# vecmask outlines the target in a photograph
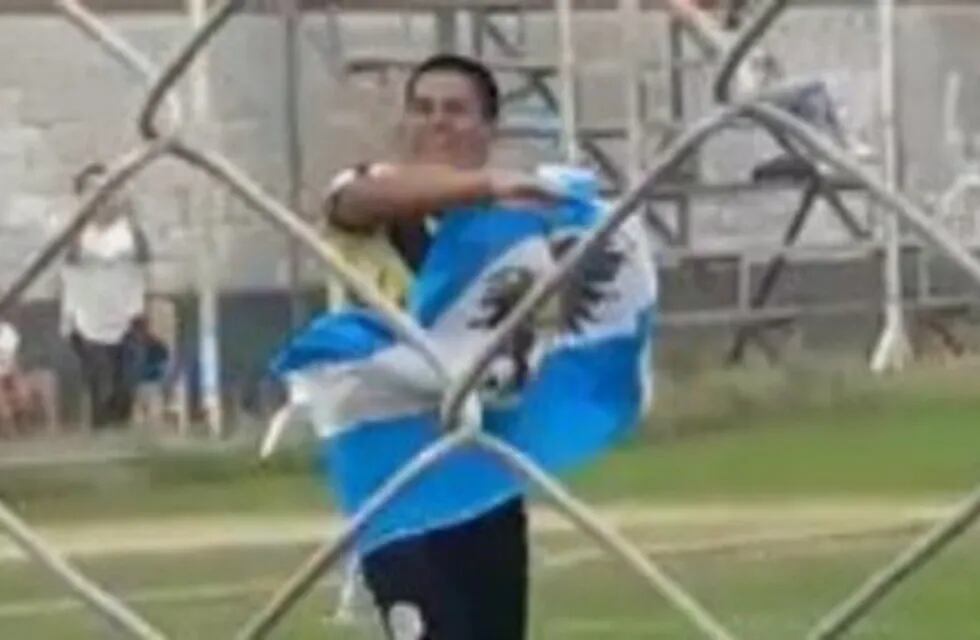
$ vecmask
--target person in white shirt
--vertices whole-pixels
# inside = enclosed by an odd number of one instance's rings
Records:
[[[125,425],[130,419],[141,366],[140,345],[134,326],[145,314],[147,290],[146,266],[150,259],[148,243],[136,220],[132,201],[125,192],[118,192],[105,203],[95,219],[82,232],[69,249],[62,279],[62,328],[80,360],[90,399],[90,424],[95,428]],[[90,192],[105,175],[105,167],[97,162],[87,166],[75,179],[74,190],[79,197]]]

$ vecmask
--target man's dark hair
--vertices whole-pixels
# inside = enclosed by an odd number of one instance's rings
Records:
[[[81,171],[76,174],[73,179],[73,187],[75,194],[79,195],[85,192],[93,180],[98,177],[106,174],[107,170],[104,164],[100,162],[92,162],[84,167]]]
[[[425,60],[413,69],[405,85],[405,99],[408,103],[414,98],[418,81],[424,74],[432,72],[455,72],[467,77],[477,92],[481,103],[483,115],[486,120],[493,122],[497,120],[500,108],[500,93],[498,85],[491,71],[482,63],[472,58],[454,54],[443,53],[434,55]]]

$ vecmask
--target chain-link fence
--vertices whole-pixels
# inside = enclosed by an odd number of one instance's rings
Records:
[[[673,0],[669,4],[696,34],[706,55],[720,64],[714,92],[721,103],[678,135],[652,162],[640,183],[616,201],[607,219],[564,257],[550,275],[538,281],[508,318],[490,336],[480,353],[459,377],[452,378],[420,328],[360,278],[310,224],[280,202],[227,157],[213,149],[209,130],[184,126],[188,120],[173,92],[197,59],[245,4],[244,0],[226,0],[213,9],[188,41],[162,70],[76,0],[60,0],[56,3],[66,16],[127,71],[143,81],[150,90],[139,116],[140,143],[108,164],[104,182],[84,197],[69,219],[0,298],[0,315],[6,315],[28,288],[37,281],[116,193],[155,163],[175,160],[192,168],[307,249],[370,306],[380,312],[397,335],[419,352],[446,384],[442,415],[448,434],[392,476],[363,509],[345,524],[340,536],[319,548],[239,633],[242,638],[265,637],[321,574],[348,550],[361,528],[396,494],[439,459],[463,445],[475,445],[500,458],[551,500],[570,521],[606,548],[682,613],[708,638],[735,638],[731,632],[654,562],[521,453],[490,434],[459,425],[462,408],[496,352],[533,309],[555,292],[573,269],[631,214],[672,168],[731,122],[748,120],[768,130],[807,161],[826,163],[860,184],[883,207],[900,218],[914,234],[963,272],[974,286],[980,285],[980,264],[968,250],[907,197],[896,192],[805,121],[773,105],[799,89],[797,84],[776,85],[762,93],[743,93],[733,81],[733,73],[788,4],[787,0],[772,0],[734,37],[715,28],[709,17],[695,11],[685,0]],[[809,638],[838,638],[900,582],[980,516],[980,493],[975,493],[952,515],[870,579],[854,595],[818,623]],[[122,630],[138,638],[158,638],[166,635],[79,573],[44,542],[8,508],[2,508],[0,524],[25,551],[59,577],[78,596]]]
[[[781,152],[770,135],[755,128],[731,127],[710,138],[700,154],[695,184],[680,183],[674,174],[657,188],[652,205],[667,228],[661,252],[662,322],[668,350],[732,351],[732,326],[775,327],[769,343],[798,338],[806,347],[864,350],[875,337],[881,287],[882,217],[859,184],[830,185],[831,194],[817,193],[792,243],[784,247],[804,191],[800,185],[754,181],[752,171]],[[207,117],[188,112],[187,127],[214,142],[278,199],[309,214],[328,177],[348,160],[380,154],[398,102],[397,90],[406,65],[431,48],[434,28],[426,13],[404,18],[343,10],[334,22],[320,7],[306,10],[299,24],[297,100],[288,105],[284,30],[275,4],[253,2],[208,48],[207,69],[179,86],[185,107],[205,97]],[[295,321],[288,300],[301,296],[309,312],[323,303],[320,267],[304,252],[298,252],[299,276],[292,276],[294,242],[269,230],[240,200],[215,191],[211,204],[199,201],[200,188],[183,165],[168,158],[152,164],[129,188],[151,248],[151,322],[174,356],[162,418],[180,427],[202,417],[201,388],[218,385],[228,424],[261,423],[278,401],[278,389],[263,373],[263,358]],[[0,279],[12,280],[17,270],[63,223],[76,202],[71,193],[71,177],[90,160],[104,159],[126,143],[130,132],[115,125],[143,99],[130,71],[108,63],[71,25],[52,13],[4,13],[0,33],[10,50],[0,97]],[[972,42],[968,35],[975,11],[966,5],[905,7],[898,13],[898,79],[902,172],[907,192],[968,245],[976,245],[971,162]],[[777,56],[786,74],[825,80],[847,129],[872,152],[879,150],[877,21],[871,4],[845,8],[810,2],[781,17],[759,44]],[[558,159],[560,120],[542,96],[540,83],[554,91],[555,19],[547,12],[527,12],[495,19],[519,49],[500,78],[511,98],[505,111],[507,136],[497,148],[506,158],[528,163]],[[712,107],[712,65],[689,43],[673,63],[666,48],[670,27],[663,11],[646,11],[640,23],[647,125],[645,156],[652,157],[677,126],[708,114]],[[585,46],[578,71],[582,129],[614,168],[625,174],[622,54],[615,42],[619,27],[615,11],[588,11],[575,15],[575,44]],[[22,333],[22,360],[43,379],[63,427],[85,421],[84,391],[77,359],[58,329],[60,269],[49,269],[27,293],[12,320]],[[972,318],[968,282],[906,232],[902,262],[905,303],[926,344],[935,336],[959,352],[975,341],[969,327],[956,325]],[[188,27],[186,15],[136,12],[112,14],[112,25],[140,50],[161,58]],[[218,311],[217,372],[205,357],[199,297],[206,265],[201,255],[211,255]],[[287,124],[292,119],[303,133],[301,170],[291,169]],[[792,44],[819,35],[835,43],[822,56]],[[678,96],[672,95],[670,68],[683,67]],[[398,51],[404,65],[368,65]],[[500,61],[501,48],[486,37],[485,54]],[[862,162],[877,171],[882,159],[871,153]],[[532,67],[543,82],[529,84],[524,72]],[[300,207],[290,192],[294,180],[300,184]],[[533,126],[553,133],[524,136]],[[768,277],[777,258],[782,260],[776,278]],[[672,101],[679,96],[681,113],[672,115]]]

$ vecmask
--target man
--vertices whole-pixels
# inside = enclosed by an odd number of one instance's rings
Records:
[[[147,294],[146,267],[149,261],[148,243],[136,220],[132,202],[125,193],[117,193],[105,203],[94,221],[87,226],[69,249],[63,276],[62,326],[80,360],[89,390],[92,427],[97,429],[126,424],[131,416],[139,374],[141,346],[134,330],[135,323],[144,315]],[[101,163],[94,163],[85,167],[74,180],[74,193],[80,197],[89,192],[107,171]]]
[[[400,154],[393,162],[364,165],[341,173],[332,184],[323,209],[330,225],[348,234],[359,234],[366,239],[383,235],[407,270],[416,271],[424,261],[430,238],[427,228],[443,209],[491,201],[549,202],[552,194],[539,180],[521,173],[487,168],[499,110],[499,89],[490,72],[479,63],[463,57],[443,54],[427,59],[412,72],[405,86],[403,117],[399,128]],[[517,498],[460,524],[392,542],[368,554],[361,562],[364,574],[391,640],[520,640],[525,637],[527,602],[528,560],[526,520],[523,502]]]

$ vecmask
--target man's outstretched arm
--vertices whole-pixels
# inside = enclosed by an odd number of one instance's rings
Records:
[[[374,165],[342,174],[335,182],[324,205],[325,212],[331,222],[350,229],[368,229],[381,224],[404,221],[419,221],[445,208],[470,205],[492,200],[517,200],[548,201],[554,198],[554,192],[535,177],[520,172],[491,169],[465,170],[438,165]]]

